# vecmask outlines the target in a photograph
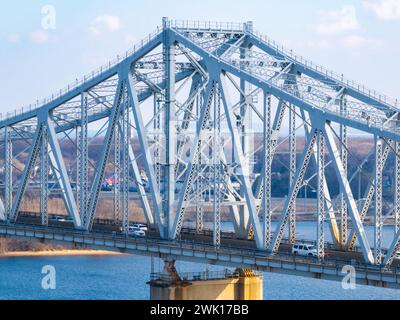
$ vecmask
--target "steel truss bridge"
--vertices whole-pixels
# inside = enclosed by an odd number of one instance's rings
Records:
[[[0,209],[1,235],[24,238],[50,240],[114,248],[135,249],[149,245],[150,239],[128,239],[130,192],[131,181],[135,183],[143,215],[154,234],[150,246],[169,247],[157,253],[185,259],[184,223],[193,217],[195,221],[194,234],[201,234],[205,227],[205,216],[212,216],[212,227],[207,235],[215,258],[208,259],[200,244],[192,239],[192,256],[203,262],[217,261],[260,268],[256,261],[259,254],[266,261],[286,261],[278,255],[283,245],[296,243],[297,208],[299,192],[313,180],[316,196],[315,218],[317,259],[302,258],[303,264],[334,268],[326,257],[328,231],[333,241],[329,246],[342,253],[341,257],[349,262],[355,251],[359,253],[359,264],[380,276],[392,276],[398,287],[400,280],[393,264],[400,246],[400,105],[394,100],[327,70],[287,50],[254,30],[252,22],[236,23],[173,21],[163,18],[163,25],[123,56],[60,91],[43,101],[2,117],[0,122],[2,170]],[[374,142],[371,153],[374,165],[363,200],[356,201],[350,183],[354,172],[348,172],[348,159],[354,152],[347,142],[352,131],[369,135]],[[103,181],[112,176],[114,181],[112,196],[114,224],[121,227],[122,233],[96,234],[96,221]],[[289,179],[281,182],[288,185],[288,194],[279,210],[273,207],[271,195],[273,179],[280,179],[271,171],[277,152],[283,146],[287,146]],[[393,228],[389,247],[384,248],[383,224],[387,219],[383,211],[383,171],[390,156],[395,158],[394,185],[390,222]],[[71,228],[54,227],[49,221],[49,200],[54,192],[51,181],[55,181],[67,212],[73,223]],[[27,225],[21,216],[21,206],[31,185],[40,186],[40,222]],[[237,250],[227,249],[225,235],[221,230],[221,215],[226,212],[234,228],[234,237],[252,245]],[[328,167],[333,168],[340,193],[333,196],[330,191],[333,181],[326,181],[325,172]],[[372,241],[367,237],[365,221],[372,210],[374,236]],[[102,142],[94,160],[89,157],[93,141],[100,138]],[[63,140],[74,145],[74,153],[66,155],[63,149]],[[277,228],[273,228],[272,216],[278,216]],[[25,149],[16,151],[16,146],[25,143]],[[262,171],[256,172],[255,165],[258,161]],[[227,260],[218,260],[225,255],[233,255]],[[245,263],[243,259],[249,259],[255,263]],[[362,170],[362,162],[357,169]]]

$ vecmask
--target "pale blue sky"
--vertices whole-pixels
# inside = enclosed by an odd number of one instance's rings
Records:
[[[123,52],[161,24],[163,15],[175,19],[233,21],[242,22],[253,19],[256,29],[304,56],[335,71],[395,98],[400,98],[399,78],[400,72],[400,0],[357,0],[353,1],[279,0],[249,0],[243,1],[221,0],[184,1],[172,0],[129,0],[112,1],[108,0],[85,1],[81,3],[56,0],[36,1],[14,0],[1,5],[0,18],[0,87],[1,101],[0,112],[12,111],[46,96],[87,73]],[[56,30],[43,31],[41,9],[45,5],[53,5],[56,10]]]

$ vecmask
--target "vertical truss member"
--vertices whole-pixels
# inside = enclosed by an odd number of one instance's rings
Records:
[[[374,168],[373,179],[370,179],[367,187],[365,191],[364,199],[365,199],[360,213],[360,217],[362,224],[366,217],[372,202],[373,202],[375,193],[375,172],[376,168]],[[390,145],[393,142],[390,140],[388,140],[384,149],[382,157],[382,165],[384,166],[392,149]],[[349,238],[348,248],[349,252],[355,249],[357,238],[356,232],[354,228]],[[374,154],[376,151],[371,152]]]
[[[162,95],[155,93],[154,96],[154,111],[153,109],[154,117],[154,122],[153,126],[154,130],[154,167],[156,182],[159,189],[161,185],[161,154],[160,147],[161,141],[160,137],[161,131],[161,111]]]
[[[221,199],[222,193],[221,186],[222,188],[221,169],[221,161],[220,157],[221,153],[221,128],[220,124],[221,108],[221,101],[220,88],[217,82],[215,90],[216,90],[214,98],[213,131],[213,147],[212,154],[213,162],[212,166],[214,186],[213,185],[214,193],[213,201],[214,221],[214,227],[213,240],[214,246],[218,248],[221,243]]]
[[[317,252],[319,260],[324,258],[324,249],[325,239],[324,234],[325,212],[325,202],[324,183],[325,175],[324,177],[325,159],[325,142],[323,133],[319,130],[315,130],[318,137],[317,146],[317,159],[318,181],[318,190],[317,194],[318,200],[318,212],[317,245]]]
[[[13,181],[12,177],[13,171],[13,147],[11,133],[11,127],[5,127],[5,185],[5,218],[8,222],[11,216],[13,197]]]
[[[182,191],[183,191],[178,202],[177,208],[174,220],[174,224],[171,230],[171,238],[175,239],[178,234],[179,236],[183,223],[184,215],[186,210],[187,202],[189,195],[195,176],[196,162],[198,158],[201,151],[200,147],[202,146],[201,136],[210,118],[211,107],[215,92],[215,81],[211,80],[210,81],[207,86],[207,88],[200,112],[196,133],[194,141],[194,149],[191,155],[191,159],[187,168],[185,180]]]
[[[341,222],[340,227],[341,227],[340,232],[340,244],[343,249],[346,248],[347,244],[348,217],[348,213],[345,199],[343,190],[342,189],[339,198],[339,209]],[[340,142],[341,140],[340,149],[340,154],[343,165],[345,172],[343,173],[347,176],[348,157],[347,150],[348,143],[347,132],[347,127],[343,125],[340,125]],[[340,103],[341,112],[344,116],[347,111],[347,98],[343,97]]]
[[[203,167],[202,163],[203,153],[203,146],[202,139],[200,136],[199,143],[199,150],[197,162],[196,167],[197,165],[197,170],[196,188],[195,193],[196,191],[196,231],[198,234],[202,232],[204,227],[204,217],[202,205],[204,192],[203,187],[203,179],[204,181],[203,172]],[[202,104],[202,95],[196,97],[196,113],[199,117],[199,108]]]
[[[394,194],[395,200],[394,198],[395,204],[394,210],[395,222],[395,235],[400,229],[400,144],[399,142],[395,142],[395,196]]]
[[[120,190],[121,186],[121,133],[122,129],[121,124],[121,120],[119,120],[117,125],[115,129],[114,138],[114,175],[113,196],[113,200],[114,222],[116,225],[120,225],[121,219],[121,194]]]
[[[271,126],[271,95],[265,92],[264,93],[264,135],[264,153],[263,157],[264,163],[263,167],[264,169],[262,180],[263,180],[263,202],[262,206],[264,211],[263,213],[264,221],[264,243],[265,249],[269,247],[271,243],[271,221],[272,217],[271,194],[271,176],[272,154],[271,137],[272,133]]]
[[[42,225],[47,226],[48,224],[48,205],[49,189],[48,182],[49,168],[48,145],[48,138],[47,129],[44,125],[43,129],[41,151],[40,176],[41,194],[40,203],[41,221]]]
[[[80,216],[84,226],[87,224],[88,212],[87,213],[88,205],[88,193],[89,189],[88,174],[88,165],[89,161],[88,156],[88,97],[87,92],[81,93],[81,122],[79,140],[80,138],[79,147],[79,164],[78,168],[79,178],[79,195],[79,202]]]
[[[130,169],[130,164],[129,149],[131,141],[130,139],[131,133],[130,108],[126,90],[124,90],[124,98],[122,116],[122,120],[123,136],[122,134],[123,142],[123,159],[122,174],[123,178],[122,209],[122,213],[123,231],[128,234],[129,231],[129,204],[130,174],[129,167]]]
[[[163,23],[164,32],[163,47],[163,58],[165,66],[165,78],[167,82],[166,86],[165,95],[165,145],[166,147],[165,152],[164,183],[163,187],[165,200],[164,205],[164,215],[167,219],[167,230],[171,229],[173,222],[173,214],[175,198],[175,189],[176,185],[175,180],[176,146],[176,115],[175,80],[176,54],[176,43],[170,39],[170,34],[167,29],[167,25],[168,21],[164,20]]]
[[[289,181],[290,179],[289,185],[291,186],[295,183],[294,178],[295,180],[296,168],[297,155],[296,126],[296,112],[295,107],[293,104],[289,109],[289,140],[290,166]],[[289,240],[292,245],[296,243],[296,200],[294,200],[294,203],[289,214]]]
[[[383,166],[383,158],[382,154],[383,150],[383,140],[379,137],[375,137],[375,182],[376,186],[375,191],[375,234],[374,238],[375,248],[375,264],[379,266],[382,262],[383,257],[382,248],[383,215],[382,210],[382,186],[383,178],[382,180]]]

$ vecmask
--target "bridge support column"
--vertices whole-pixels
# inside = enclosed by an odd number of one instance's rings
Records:
[[[295,182],[296,167],[297,156],[297,152],[296,121],[296,108],[293,104],[289,110],[289,146],[290,160],[289,158],[290,164],[290,171],[289,175],[290,185],[291,187]],[[289,239],[290,243],[294,245],[296,242],[296,199],[293,200],[293,205],[290,209],[289,218]]]
[[[47,226],[48,224],[48,207],[49,189],[48,185],[49,165],[49,157],[48,138],[47,131],[45,128],[42,137],[41,153],[40,166],[40,180],[41,190],[40,205],[41,221],[42,225]]]
[[[344,194],[343,190],[341,190],[339,207],[341,223],[340,224],[340,247],[345,250],[347,246],[348,220],[348,213]],[[347,127],[341,124],[340,129],[340,141],[341,139],[340,148],[340,155],[343,165],[344,169],[344,173],[347,177],[348,157],[348,153],[347,148],[348,144],[347,131]],[[347,110],[347,102],[344,97],[341,101],[341,111],[344,115]]]
[[[214,97],[213,134],[213,139],[212,146],[213,144],[212,157],[213,162],[212,166],[214,185],[213,208],[214,219],[213,238],[213,243],[215,247],[219,247],[221,243],[221,204],[222,198],[221,192],[222,181],[221,176],[223,173],[221,172],[222,168],[221,163],[221,127],[220,123],[221,109],[221,103],[220,88],[218,84],[216,84],[216,93]]]
[[[12,212],[13,192],[13,185],[12,181],[13,181],[12,177],[13,171],[13,146],[11,136],[11,129],[8,127],[5,128],[5,204],[4,202],[5,210],[5,217],[8,222]]]
[[[272,163],[271,144],[271,133],[272,135],[271,126],[271,97],[268,93],[264,93],[264,146],[264,153],[263,157],[264,163],[263,167],[265,172],[262,172],[263,178],[263,203],[262,203],[264,219],[264,225],[263,223],[264,230],[263,234],[264,238],[264,244],[265,248],[269,247],[271,243],[271,222],[272,218],[271,193],[271,167]]]
[[[250,270],[244,269],[237,269],[234,271],[225,270],[217,272],[211,272],[209,271],[179,275],[175,268],[174,261],[165,261],[164,270],[160,273],[151,273],[151,279],[148,283],[150,286],[150,299],[153,300],[263,300],[263,276]]]
[[[78,199],[77,203],[79,206],[79,212],[81,219],[83,225],[85,226],[87,222],[87,212],[89,184],[88,179],[88,164],[89,160],[88,149],[88,94],[85,92],[81,94],[81,124],[79,133],[79,137],[78,160],[78,174],[77,185],[78,193],[77,191]]]
[[[382,262],[383,257],[382,248],[383,217],[382,206],[382,199],[383,163],[383,141],[380,137],[376,137],[375,142],[375,182],[376,186],[375,191],[375,235],[374,239],[375,257],[375,264],[380,265]]]
[[[164,215],[167,221],[166,230],[169,238],[172,238],[168,231],[172,229],[174,223],[173,214],[175,198],[175,174],[176,152],[176,115],[175,80],[176,50],[175,43],[171,41],[167,27],[168,20],[164,19],[163,22],[164,26],[164,40],[163,44],[165,69],[165,76],[167,83],[165,93],[165,122],[164,126],[165,134],[165,156],[164,179]]]
[[[394,210],[395,222],[395,235],[400,229],[400,144],[399,142],[395,142],[395,206]]]
[[[324,234],[325,212],[324,182],[325,180],[325,142],[322,130],[317,132],[317,159],[318,181],[318,189],[317,193],[318,209],[318,217],[317,240],[317,251],[319,260],[324,258],[324,250],[325,238]]]
[[[113,208],[114,224],[119,225],[121,221],[121,195],[120,191],[121,183],[121,135],[120,133],[121,129],[120,122],[116,127],[114,135],[114,175],[113,198]]]

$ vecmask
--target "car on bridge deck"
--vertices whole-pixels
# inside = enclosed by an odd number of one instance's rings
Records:
[[[69,222],[73,221],[73,219],[67,216],[58,215],[54,215],[50,217],[51,222],[52,221],[63,222]]]
[[[49,216],[51,221],[60,222],[73,222],[73,219],[72,218],[68,216],[56,215]]]
[[[292,248],[292,254],[297,255],[306,256],[310,256],[317,257],[318,255],[317,249],[316,249],[314,245],[308,244],[294,244]]]
[[[143,224],[138,223],[136,224],[131,225],[131,227],[136,228],[138,228],[145,232],[149,231],[148,230],[148,227],[147,226]]]
[[[128,235],[141,237],[145,237],[146,235],[145,231],[142,230],[142,229],[132,226],[130,226],[128,230]]]

